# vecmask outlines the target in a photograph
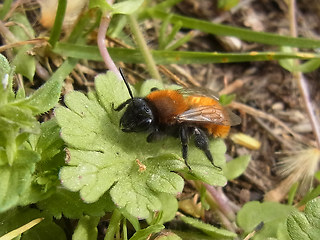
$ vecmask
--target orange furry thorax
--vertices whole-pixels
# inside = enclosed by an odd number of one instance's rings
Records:
[[[175,117],[180,114],[190,109],[195,108],[201,106],[215,106],[215,107],[223,110],[225,118],[228,118],[228,114],[223,108],[218,101],[212,98],[198,95],[194,96],[188,96],[184,97],[182,94],[175,90],[160,90],[158,91],[154,91],[147,95],[146,98],[149,102],[151,102],[156,109],[158,113],[158,118],[159,123],[164,124],[172,125],[177,123]],[[220,125],[215,124],[211,123],[195,123],[195,125],[199,126],[207,130],[207,132],[215,137],[219,137],[223,138],[227,137],[230,130],[230,126]]]

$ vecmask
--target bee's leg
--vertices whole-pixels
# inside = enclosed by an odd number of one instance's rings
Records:
[[[160,90],[156,87],[152,87],[154,88],[151,88],[150,92],[151,90],[151,92]]]
[[[195,127],[193,131],[194,136],[194,140],[196,147],[197,147],[203,151],[214,167],[219,168],[217,169],[222,170],[221,167],[218,166],[214,164],[213,158],[211,153],[209,149],[209,140],[207,135],[202,129],[198,128]]]
[[[179,134],[182,146],[182,155],[186,165],[189,169],[190,171],[191,169],[191,168],[187,161],[188,155],[188,139],[189,141],[188,132],[188,128],[185,126],[181,126],[179,130]]]
[[[114,103],[112,103],[112,109],[115,111],[120,111],[133,100],[131,99],[129,99],[127,100],[121,104],[116,108],[114,108]]]
[[[160,140],[164,138],[165,137],[165,133],[161,131],[157,128],[153,131],[153,132],[149,134],[147,138],[147,142],[152,142]]]

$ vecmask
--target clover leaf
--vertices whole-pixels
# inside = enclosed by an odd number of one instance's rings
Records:
[[[184,183],[182,177],[175,172],[188,172],[181,155],[181,146],[178,139],[170,138],[154,143],[146,143],[146,133],[123,133],[119,127],[119,121],[122,114],[113,110],[113,106],[117,106],[129,98],[129,94],[123,82],[118,80],[112,72],[97,76],[95,80],[96,88],[96,93],[89,93],[88,97],[79,92],[72,92],[65,96],[66,107],[60,107],[55,110],[57,121],[61,128],[61,136],[67,145],[67,165],[60,170],[60,178],[63,185],[71,191],[80,191],[81,198],[86,202],[91,203],[97,201],[106,191],[110,191],[111,198],[118,208],[123,209],[132,215],[139,218],[148,218],[153,211],[160,211],[163,207],[159,195],[163,193],[175,195],[182,191]],[[189,162],[192,168],[192,177],[205,181],[211,184],[222,186],[226,183],[226,179],[219,170],[213,167],[201,150],[190,146]],[[224,166],[225,144],[220,140],[213,140],[210,144],[216,165]],[[145,89],[142,84],[141,89]]]

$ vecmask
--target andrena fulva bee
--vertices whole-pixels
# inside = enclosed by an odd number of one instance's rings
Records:
[[[188,157],[188,146],[189,138],[193,136],[196,147],[202,150],[213,166],[221,170],[219,166],[215,165],[212,155],[209,149],[209,136],[223,138],[227,137],[230,130],[230,126],[241,124],[241,119],[229,110],[221,105],[218,98],[215,94],[202,91],[198,89],[160,90],[153,90],[145,98],[133,97],[130,87],[121,71],[120,71],[131,98],[127,100],[118,106],[114,111],[120,111],[127,106],[125,111],[120,120],[120,125],[123,132],[149,132],[146,142],[152,142],[161,138],[166,135],[168,135],[180,138],[182,146],[182,155],[187,167],[191,170],[191,168],[187,161]]]

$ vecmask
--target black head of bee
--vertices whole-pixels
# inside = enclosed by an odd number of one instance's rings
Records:
[[[140,132],[150,130],[154,123],[154,116],[149,103],[143,98],[133,97],[133,95],[129,85],[120,68],[120,72],[122,76],[128,90],[129,94],[131,98],[119,105],[115,110],[118,111],[122,110],[126,105],[127,107],[125,111],[120,120],[120,124],[122,131],[127,132]]]
[[[122,131],[127,132],[137,132],[146,131],[150,129],[154,122],[154,117],[151,109],[146,100],[142,98],[131,98],[133,99],[129,99],[129,102],[125,112],[124,113],[120,120],[120,126],[122,127]]]

